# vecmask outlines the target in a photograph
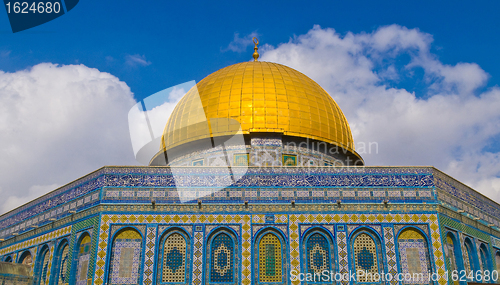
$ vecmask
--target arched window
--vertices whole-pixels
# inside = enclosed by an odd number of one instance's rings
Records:
[[[236,273],[235,258],[236,254],[235,252],[237,248],[234,235],[227,231],[219,231],[211,236],[208,241],[210,245],[208,254],[210,262],[206,265],[210,267],[208,271],[209,284],[220,283],[228,283],[233,284],[237,283],[235,271]]]
[[[140,284],[140,274],[142,243],[142,235],[134,229],[127,229],[119,232],[115,237],[113,242],[110,260],[108,283],[110,285],[133,284]]]
[[[305,237],[304,248],[305,255],[304,258],[305,259],[304,263],[307,273],[316,274],[322,274],[324,270],[331,271],[331,242],[330,238],[323,233],[318,231],[314,231],[309,234]]]
[[[360,270],[364,272],[373,274],[379,274],[383,273],[383,262],[380,253],[380,245],[379,241],[374,239],[372,235],[364,231],[362,231],[354,236],[354,241],[352,244],[353,257],[354,259],[355,272],[358,272]],[[359,283],[367,282],[373,283],[376,281],[368,274],[361,275],[356,277]]]
[[[28,249],[21,254],[18,264],[19,263],[27,265],[32,265],[32,261],[33,261],[31,253]]]
[[[490,269],[489,263],[489,256],[488,251],[485,244],[482,244],[481,243],[479,253],[480,251],[480,256],[481,268],[482,272],[486,272],[485,271]]]
[[[423,278],[423,280],[405,280],[404,283],[412,284],[419,283],[426,283],[425,280],[429,280],[429,274],[431,274],[431,268],[427,241],[424,237],[418,230],[411,228],[406,228],[399,234],[398,241],[399,257],[401,269],[403,274],[407,274],[408,273],[416,278]]]
[[[73,281],[72,284],[81,285],[87,285],[87,279],[89,262],[91,245],[91,239],[89,233],[83,233],[80,237],[78,245],[75,249],[74,257],[73,261],[74,267],[74,271],[76,274],[72,277]]]
[[[256,262],[258,267],[258,283],[282,283],[284,280],[283,258],[284,260],[283,251],[282,240],[273,232],[267,232],[262,234],[258,240],[258,246],[256,250],[258,253],[258,262]]]
[[[39,252],[38,258],[36,262],[36,271],[35,280],[36,284],[44,285],[48,284],[49,280],[50,272],[48,272],[49,266],[50,252],[48,246],[44,245],[42,248]]]
[[[60,243],[60,244],[56,254],[54,271],[56,275],[54,279],[54,284],[57,285],[62,285],[66,283],[68,283],[67,276],[67,266],[69,254],[69,246],[66,240]]]
[[[471,272],[476,272],[476,262],[475,258],[476,256],[474,248],[472,245],[472,243],[469,238],[466,238],[464,242],[464,251],[463,249],[464,257],[464,264],[467,275],[468,277]]]
[[[189,239],[185,233],[178,231],[172,231],[167,233],[163,239],[163,249],[160,256],[161,263],[158,264],[158,279],[160,284],[187,284],[189,276],[188,277],[190,263],[188,262],[189,244],[190,246]]]
[[[9,255],[5,257],[4,262],[13,262],[12,257]]]
[[[447,260],[447,264],[449,264],[450,268],[447,272],[451,272],[455,270],[459,270],[457,268],[456,257],[454,237],[450,232],[446,236],[446,244],[445,248],[446,250],[445,255]]]

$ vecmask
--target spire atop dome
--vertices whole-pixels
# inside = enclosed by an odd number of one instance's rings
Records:
[[[253,37],[253,43],[255,44],[254,51],[253,55],[254,61],[258,61],[259,56],[258,49],[259,42],[257,38],[255,37]]]

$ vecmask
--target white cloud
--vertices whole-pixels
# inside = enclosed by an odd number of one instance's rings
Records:
[[[349,121],[355,142],[378,142],[379,153],[362,153],[367,165],[433,165],[492,198],[500,202],[500,152],[488,152],[484,150],[500,132],[500,88],[494,87],[480,94],[473,94],[487,83],[489,75],[475,63],[459,63],[452,65],[443,63],[431,52],[432,36],[417,29],[410,29],[396,25],[391,25],[366,33],[340,35],[332,29],[324,29],[316,26],[308,32],[276,47],[267,46],[260,60],[282,63],[303,72],[324,87],[338,103]],[[423,69],[424,94],[417,95],[403,88],[392,87],[391,82],[406,79],[412,80],[416,69]],[[395,66],[396,58],[403,55],[410,59],[405,66]]]
[[[151,64],[151,62],[147,60],[146,59],[145,55],[140,56],[142,55],[134,54],[136,55],[126,55],[125,58],[125,63],[130,66],[147,66]]]
[[[231,51],[240,53],[246,51],[247,47],[251,45],[253,45],[253,37],[258,37],[258,35],[255,31],[243,37],[240,37],[238,32],[234,34],[234,38],[225,49],[222,49],[223,52],[227,51]]]
[[[136,164],[128,132],[127,113],[135,102],[128,86],[112,75],[81,65],[72,65],[60,66],[47,63],[43,63],[26,70],[10,73],[0,72],[0,183],[3,200],[0,204],[0,211],[7,211],[27,202],[105,165],[125,165]]]

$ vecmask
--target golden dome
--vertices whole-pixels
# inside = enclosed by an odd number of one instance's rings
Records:
[[[289,67],[275,63],[254,61],[235,64],[216,71],[200,81],[197,85],[198,94],[194,87],[182,98],[173,111],[166,125],[162,140],[162,150],[169,149],[190,142],[205,138],[233,135],[237,132],[247,134],[254,132],[265,133],[281,133],[285,135],[324,141],[341,147],[360,157],[355,153],[352,136],[348,122],[337,104],[323,88],[307,76]],[[199,123],[207,119],[210,121],[209,131],[203,130]]]

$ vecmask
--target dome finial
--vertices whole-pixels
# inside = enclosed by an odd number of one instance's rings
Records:
[[[257,60],[259,57],[259,53],[257,52],[258,48],[259,41],[258,40],[256,37],[253,37],[253,43],[255,44],[254,51],[253,55],[254,61],[258,61]]]

